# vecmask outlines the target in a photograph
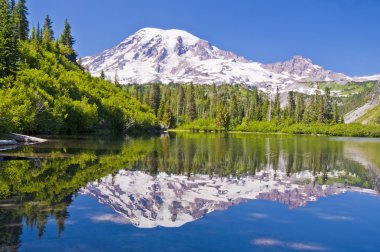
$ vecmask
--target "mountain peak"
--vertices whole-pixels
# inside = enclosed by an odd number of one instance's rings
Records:
[[[307,62],[311,64],[312,64],[312,60],[308,58],[306,58],[301,55],[296,55],[292,57],[289,61],[298,62]]]
[[[164,38],[167,40],[173,39],[177,41],[178,37],[182,37],[184,39],[191,40],[190,43],[195,43],[200,39],[192,34],[186,31],[178,29],[165,29],[167,30],[156,28],[147,27],[141,29],[137,31],[134,35],[141,36],[151,39],[157,36]]]
[[[300,55],[295,55],[289,60],[282,62],[275,62],[277,63],[263,65],[263,67],[267,69],[276,73],[283,74],[287,74],[291,75],[296,76],[296,79],[304,81],[336,81],[341,82],[348,81],[349,77],[341,73],[336,73],[329,70],[325,70],[325,69],[318,65],[313,64],[312,60],[304,57]]]
[[[186,31],[177,29],[163,29],[146,27],[139,30],[119,44],[95,56],[86,57],[82,58],[82,64],[88,67],[92,75],[99,76],[103,70],[107,79],[112,80],[117,76],[120,84],[141,83],[160,82],[164,83],[177,82],[181,83],[192,82],[201,84],[240,83],[257,86],[258,88],[274,90],[279,84],[284,90],[288,84],[312,81],[344,81],[349,78],[342,74],[337,74],[313,64],[311,60],[298,55],[287,61],[267,65],[250,61],[238,56],[232,52],[219,49],[207,41],[197,37]]]

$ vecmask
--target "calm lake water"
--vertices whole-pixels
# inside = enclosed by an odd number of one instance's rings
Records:
[[[0,151],[0,246],[0,251],[380,251],[380,199],[378,194],[380,187],[380,139],[251,134],[200,134],[178,133],[156,137],[145,137],[110,139],[101,139],[85,137],[73,139],[52,139],[46,143],[26,146]]]

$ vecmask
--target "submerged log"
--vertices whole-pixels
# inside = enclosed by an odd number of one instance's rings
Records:
[[[0,140],[0,146],[15,145],[17,144],[16,140]]]
[[[45,139],[35,137],[19,134],[12,133],[10,134],[9,134],[11,138],[18,142],[31,143],[40,143],[48,141]]]

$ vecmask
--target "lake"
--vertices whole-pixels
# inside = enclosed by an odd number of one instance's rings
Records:
[[[378,194],[380,187],[380,139],[364,138],[338,138],[318,136],[295,136],[279,134],[236,134],[171,133],[159,136],[108,138],[83,137],[59,139],[54,137],[46,143],[2,149],[0,155],[0,251],[380,251],[380,199]]]

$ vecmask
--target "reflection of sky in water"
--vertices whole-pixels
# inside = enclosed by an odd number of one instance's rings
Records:
[[[115,251],[125,250],[140,251],[286,251],[377,251],[380,245],[379,234],[380,220],[377,216],[380,211],[380,201],[378,197],[360,193],[347,193],[328,197],[313,202],[302,208],[290,209],[285,205],[269,201],[258,200],[252,201],[235,206],[226,211],[216,211],[195,222],[188,223],[178,228],[161,228],[145,229],[137,228],[132,225],[120,223],[120,217],[109,208],[99,204],[92,198],[80,195],[69,208],[70,214],[68,221],[76,223],[75,225],[67,225],[59,240],[54,223],[47,225],[47,231],[40,241],[36,238],[35,231],[24,230],[22,251]]]

